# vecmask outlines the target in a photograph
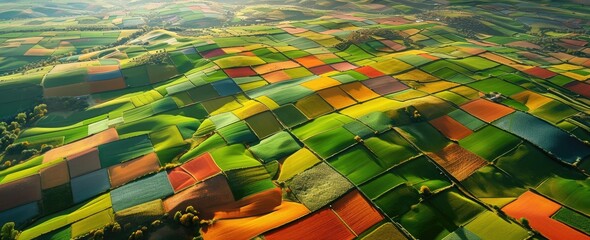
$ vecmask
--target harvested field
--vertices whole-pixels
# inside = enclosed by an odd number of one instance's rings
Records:
[[[473,172],[487,164],[486,160],[472,153],[455,143],[451,143],[439,152],[429,155],[433,159],[439,164],[448,172],[459,181],[463,180],[470,176]]]

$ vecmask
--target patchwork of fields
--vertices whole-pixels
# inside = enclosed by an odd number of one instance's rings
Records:
[[[188,238],[187,234],[165,235],[170,226],[157,228],[152,224],[156,219],[176,228],[174,216],[192,206],[200,219],[213,220],[183,232],[204,239],[420,239],[590,239],[590,57],[590,37],[582,31],[560,32],[526,13],[515,19],[508,5],[492,3],[439,12],[440,16],[504,13],[481,23],[491,30],[474,34],[448,20],[418,14],[394,15],[330,12],[320,18],[294,18],[278,23],[203,30],[203,36],[188,36],[162,29],[151,30],[124,45],[70,56],[71,61],[0,78],[0,112],[8,117],[22,110],[14,103],[25,104],[33,98],[86,98],[91,106],[81,111],[51,112],[22,131],[16,140],[34,145],[55,144],[53,149],[0,172],[0,224],[14,221],[22,239],[94,239],[98,228],[109,232],[106,238],[124,239],[143,226],[146,237]],[[17,64],[21,59],[108,44],[137,30],[99,31],[33,32],[0,35],[0,61]],[[174,21],[203,28],[208,18],[225,18],[218,4],[183,4],[168,6],[153,4],[152,9],[159,17],[186,9]],[[554,17],[582,27],[576,29],[589,30],[590,16],[582,11],[574,18],[565,10]],[[551,41],[560,48],[544,49],[534,33],[514,28],[521,25],[557,36]],[[549,14],[554,10],[551,6],[534,5]],[[514,26],[501,22],[503,18],[520,23]],[[110,233],[114,222],[124,228]],[[367,8],[380,9],[380,4],[367,4]],[[261,9],[249,6],[247,13]]]

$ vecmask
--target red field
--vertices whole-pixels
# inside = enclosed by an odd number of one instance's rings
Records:
[[[225,72],[229,77],[234,78],[241,77],[245,77],[257,75],[257,74],[252,68],[248,67],[237,67],[239,68],[234,68],[224,69]]]
[[[355,190],[342,197],[332,205],[332,208],[345,223],[358,235],[365,231],[382,220],[384,219],[379,212],[356,190]]]
[[[574,82],[566,84],[564,87],[568,89],[585,97],[590,98],[590,84],[584,83],[585,82],[574,81]]]
[[[540,78],[545,79],[553,77],[557,75],[557,73],[551,71],[543,68],[538,67],[534,67],[526,70],[524,72],[530,75]]]
[[[328,235],[330,239],[338,239],[342,240],[349,239],[353,239],[355,236],[344,224],[335,213],[335,212],[328,208],[325,208],[312,213],[309,215],[285,226],[272,231],[264,235],[266,240],[300,239],[325,239]]]
[[[354,70],[370,78],[374,78],[382,76],[385,74],[369,66],[365,66],[356,69]]]
[[[175,167],[177,168],[174,168],[168,172],[168,178],[175,192],[177,192],[196,183],[197,181],[189,174],[181,168],[179,167]]]
[[[561,208],[560,207],[562,206],[544,197],[529,191],[527,191],[520,196],[514,201],[505,206],[502,210],[508,215],[517,219],[526,218],[532,228],[538,231],[544,236],[553,240],[588,240],[590,237],[550,217]]]
[[[314,67],[309,69],[311,72],[317,75],[320,75],[328,72],[335,71],[335,69],[328,65],[324,65],[322,66]]]

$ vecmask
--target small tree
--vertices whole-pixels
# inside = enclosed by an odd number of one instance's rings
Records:
[[[432,196],[432,193],[428,186],[424,185],[422,185],[419,190],[420,194],[426,197],[430,196],[431,194]]]
[[[9,223],[5,223],[2,228],[0,234],[0,239],[5,240],[16,240],[20,232],[19,231],[15,229],[15,223],[13,222],[7,222]]]
[[[185,215],[184,213],[180,219],[180,223],[185,226],[189,226],[192,225],[192,221],[195,215],[191,213],[186,213]]]
[[[520,222],[525,228],[530,229],[531,229],[528,219],[527,219],[523,217],[519,219]]]
[[[104,238],[104,231],[103,229],[99,229],[95,231],[93,235],[93,239],[98,240],[100,240]]]
[[[180,222],[181,216],[182,218],[182,213],[179,211],[177,211],[174,216],[174,221],[179,222]]]

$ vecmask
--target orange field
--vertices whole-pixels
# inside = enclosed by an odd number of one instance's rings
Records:
[[[278,62],[274,63],[270,63],[254,67],[254,71],[259,74],[264,74],[280,70],[292,68],[299,67],[300,65],[290,60],[288,61]]]
[[[443,116],[430,121],[430,123],[448,138],[452,140],[456,140],[457,141],[462,139],[468,136],[473,133],[471,130],[452,118],[447,115]]]
[[[298,62],[302,65],[307,68],[310,68],[318,66],[325,65],[325,63],[320,60],[315,56],[314,55],[310,55],[308,56],[295,59]]]
[[[464,180],[468,177],[475,171],[483,166],[487,165],[487,161],[471,152],[465,149],[459,145],[454,143],[451,143],[440,151],[436,153],[427,154],[432,158],[454,177],[460,181]]]
[[[117,187],[124,184],[129,182],[146,174],[157,171],[160,167],[157,155],[153,152],[149,154],[114,166],[109,167],[108,171],[109,173],[111,185],[113,187]]]
[[[481,99],[477,99],[467,103],[461,106],[462,109],[473,115],[478,118],[487,122],[492,122],[515,111],[510,108],[487,100]]]
[[[202,235],[204,239],[223,239],[242,240],[250,239],[270,230],[281,226],[305,215],[309,213],[309,210],[302,204],[293,202],[283,201],[281,205],[277,207],[270,213],[262,215],[244,218],[230,219],[220,220],[210,227],[206,227],[202,229]],[[290,239],[300,239],[302,235],[299,235],[299,237]]]
[[[282,81],[287,80],[291,78],[288,74],[283,71],[277,71],[269,73],[263,75],[262,77],[267,81],[271,83],[281,82]]]
[[[261,192],[248,196],[237,201],[218,206],[211,208],[214,212],[214,219],[221,219],[238,218],[249,217],[268,213],[280,205],[282,201],[282,191],[279,187]]]
[[[371,90],[359,82],[354,82],[349,84],[343,85],[341,87],[342,89],[356,100],[360,102],[366,101],[381,96]]]
[[[108,65],[104,66],[89,66],[88,69],[88,73],[91,74],[103,73],[115,71],[119,70],[119,66],[117,65]]]
[[[319,91],[318,94],[327,102],[333,107],[336,109],[340,109],[356,104],[356,101],[351,98],[341,88],[337,87],[332,87],[334,88],[331,88]]]
[[[43,169],[39,171],[41,179],[41,185],[42,189],[47,189],[68,183],[70,179],[67,161],[63,161],[59,163],[49,167]]]
[[[550,217],[562,207],[558,204],[542,196],[530,191],[527,191],[520,196],[514,201],[502,208],[503,211],[510,216],[517,219],[526,218],[532,228],[538,231],[544,236],[553,240],[588,240],[590,237]]]
[[[60,158],[67,157],[84,152],[85,151],[103,144],[111,142],[119,139],[117,131],[113,128],[109,128],[109,129],[78,141],[74,142],[68,144],[51,150],[45,153],[43,161],[44,163],[53,161]]]

